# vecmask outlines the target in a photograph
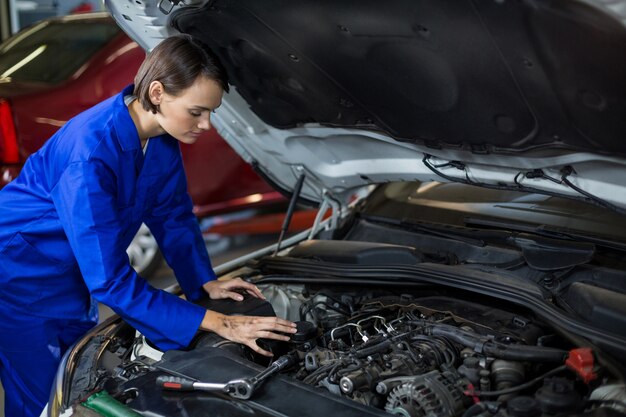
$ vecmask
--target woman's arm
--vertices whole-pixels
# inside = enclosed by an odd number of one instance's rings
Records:
[[[156,195],[143,219],[153,234],[168,264],[173,270],[180,285],[188,299],[194,301],[206,295],[202,287],[205,283],[216,279],[198,222],[192,211],[193,207],[191,199],[187,192],[187,184],[184,170],[177,143],[157,142],[168,140],[164,138],[149,144],[160,148],[152,150],[166,153],[173,152],[171,160],[166,164],[167,170],[164,174],[166,182],[160,181],[155,191]],[[175,145],[175,149],[169,148]]]
[[[122,236],[128,232],[122,225],[117,205],[115,175],[111,172],[109,167],[97,161],[71,163],[63,173],[51,193],[59,218],[81,271],[85,283],[92,297],[110,307],[162,349],[182,348],[188,345],[203,320],[205,309],[171,294],[153,288],[131,269]]]

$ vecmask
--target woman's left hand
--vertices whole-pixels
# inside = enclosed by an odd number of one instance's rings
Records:
[[[256,298],[265,299],[265,298],[256,286],[239,278],[221,281],[217,280],[210,281],[203,285],[204,290],[206,291],[211,299],[221,299],[230,298],[238,301],[242,301],[244,297],[238,292],[234,290],[238,289],[243,290]]]

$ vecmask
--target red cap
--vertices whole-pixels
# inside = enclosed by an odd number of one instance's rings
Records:
[[[593,351],[589,348],[579,348],[571,350],[565,363],[568,367],[577,373],[585,383],[588,383],[597,377],[597,374],[593,372],[594,362]]]

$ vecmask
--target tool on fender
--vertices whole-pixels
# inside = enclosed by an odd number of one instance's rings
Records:
[[[280,357],[267,368],[254,377],[232,380],[225,383],[213,383],[196,381],[192,379],[183,377],[162,375],[158,377],[156,381],[158,386],[165,390],[176,391],[193,391],[222,392],[227,394],[234,398],[241,399],[249,399],[264,380],[276,373],[291,366],[297,362],[297,355],[293,354],[288,354]]]

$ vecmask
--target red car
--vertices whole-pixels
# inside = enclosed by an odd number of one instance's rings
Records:
[[[0,188],[16,177],[28,156],[39,149],[54,132],[74,115],[117,93],[131,82],[145,55],[144,51],[124,33],[106,13],[91,13],[48,19],[27,28],[0,44]],[[215,130],[210,130],[194,146],[183,146],[183,157],[195,213],[201,217],[232,211],[236,209],[265,206],[284,202],[284,198],[265,183],[222,139]],[[141,229],[128,251],[132,263],[143,275],[149,275],[160,263],[157,245],[147,229]]]

